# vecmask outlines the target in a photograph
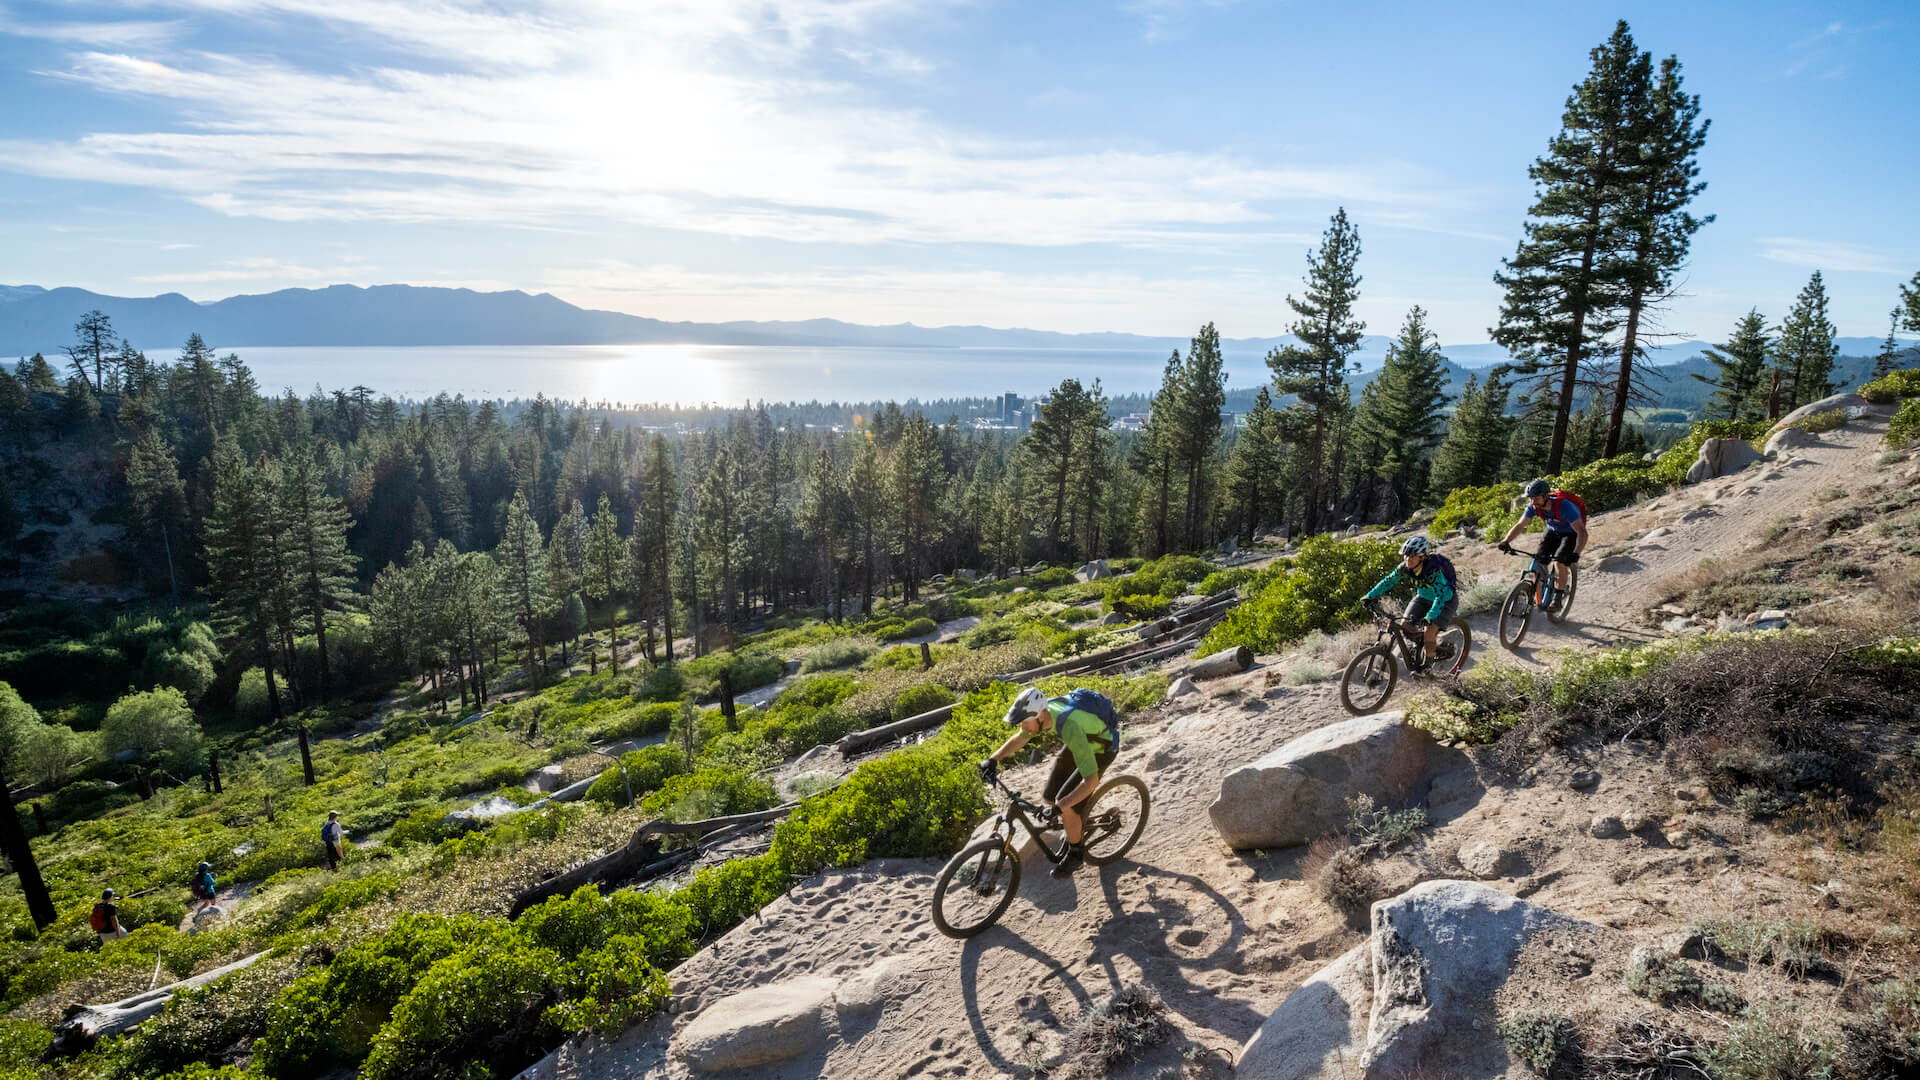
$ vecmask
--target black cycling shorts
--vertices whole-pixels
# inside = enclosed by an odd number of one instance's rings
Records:
[[[1409,601],[1405,610],[1404,619],[1411,621],[1418,621],[1426,618],[1430,603],[1426,597],[1415,596]],[[1444,604],[1437,617],[1431,620],[1438,625],[1444,627],[1452,622],[1457,615],[1458,599],[1457,593]]]
[[[1577,560],[1576,549],[1578,542],[1578,535],[1572,531],[1564,532],[1547,531],[1537,552],[1537,558],[1544,562],[1556,561],[1572,566]]]
[[[1079,786],[1085,779],[1078,771],[1070,751],[1063,748],[1056,758],[1049,778],[1043,790],[1043,799],[1051,804],[1061,793],[1070,791]],[[1117,755],[1117,749],[1110,746],[1095,751],[1096,769],[1101,773],[1105,772]]]

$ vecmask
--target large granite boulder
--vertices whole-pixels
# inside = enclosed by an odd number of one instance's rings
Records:
[[[1235,1075],[1270,1080],[1382,1080],[1415,1075],[1494,1077],[1529,1074],[1509,1056],[1496,1028],[1493,995],[1512,975],[1521,950],[1543,932],[1563,930],[1585,939],[1611,938],[1612,932],[1539,908],[1475,882],[1429,881],[1372,907],[1372,938],[1329,965],[1288,996],[1243,1049]]]
[[[1776,432],[1810,416],[1820,413],[1838,410],[1843,411],[1856,409],[1865,410],[1870,406],[1865,398],[1856,393],[1847,392],[1830,396],[1792,410],[1777,421],[1772,430]]]
[[[1694,484],[1740,472],[1762,457],[1747,441],[1735,438],[1727,439],[1709,438],[1702,443],[1695,462],[1687,471],[1685,479],[1687,484]]]
[[[1418,796],[1425,782],[1435,741],[1426,732],[1403,724],[1403,712],[1394,711],[1337,722],[1300,737],[1252,763],[1228,773],[1209,812],[1214,827],[1232,848],[1279,848],[1308,842],[1325,834],[1344,831],[1348,816],[1345,801],[1361,793],[1387,805],[1403,805]]]
[[[676,1052],[695,1072],[712,1073],[752,1068],[797,1057],[824,1046],[829,1036],[828,1016],[832,1013],[838,980],[820,976],[803,976],[792,980],[756,987],[713,1003],[675,1036]]]
[[[1075,572],[1076,579],[1082,583],[1105,579],[1112,576],[1112,572],[1106,560],[1094,560],[1085,564]]]
[[[1770,437],[1765,445],[1765,455],[1772,458],[1783,452],[1815,445],[1820,441],[1816,436],[1799,427],[1786,427],[1777,431]]]

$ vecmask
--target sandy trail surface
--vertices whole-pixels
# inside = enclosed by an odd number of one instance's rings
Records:
[[[1175,1037],[1112,1075],[1143,1078],[1201,1048],[1236,1051],[1294,987],[1363,938],[1314,894],[1301,873],[1306,849],[1235,853],[1220,843],[1205,812],[1226,773],[1317,727],[1346,718],[1334,680],[1297,687],[1267,685],[1281,658],[1263,656],[1248,673],[1207,683],[1203,692],[1131,717],[1115,772],[1143,776],[1153,795],[1151,823],[1127,859],[1058,881],[1030,857],[1016,898],[997,926],[964,943],[939,935],[928,918],[935,860],[885,860],[809,879],[675,970],[672,1010],[610,1041],[575,1039],[531,1071],[540,1080],[694,1076],[675,1053],[674,1034],[736,992],[808,975],[847,977],[886,966],[898,983],[878,1013],[830,1015],[827,1036],[804,1056],[734,1074],[773,1077],[1029,1076],[1062,1063],[1065,1036],[1087,1008],[1120,986],[1145,983],[1165,1001]],[[1547,767],[1517,788],[1462,760],[1467,789],[1486,793],[1381,866],[1394,892],[1428,878],[1465,876],[1454,855],[1464,841],[1492,839],[1515,851],[1513,874],[1492,883],[1577,917],[1649,932],[1684,916],[1762,902],[1787,912],[1813,900],[1798,883],[1771,880],[1705,841],[1683,851],[1646,838],[1601,842],[1585,835],[1590,816],[1637,808],[1655,817],[1686,811],[1649,752],[1628,746],[1583,761],[1607,777],[1593,790],[1573,790]],[[1750,553],[1777,520],[1817,509],[1822,490],[1856,484],[1876,456],[1885,416],[1877,413],[1780,462],[1598,516],[1573,617],[1558,627],[1538,617],[1516,662],[1538,666],[1557,653],[1659,636],[1647,615],[1673,578],[1708,558]],[[1464,570],[1516,579],[1522,564],[1478,543],[1445,545]],[[1473,620],[1478,658],[1499,652],[1491,614]],[[1020,791],[1037,792],[1044,766],[1029,766],[1008,776]]]

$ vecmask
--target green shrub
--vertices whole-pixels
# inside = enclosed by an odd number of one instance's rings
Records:
[[[1138,572],[1157,575],[1184,585],[1206,578],[1215,568],[1204,559],[1193,555],[1169,554],[1144,564]]]
[[[1902,369],[1889,372],[1885,377],[1862,385],[1858,392],[1870,402],[1876,404],[1891,404],[1904,398],[1920,397],[1920,369]]]
[[[1516,481],[1476,487],[1459,487],[1449,492],[1429,527],[1430,533],[1437,538],[1463,526],[1475,526],[1490,536],[1502,532],[1511,525],[1515,515],[1513,504],[1521,495],[1524,486]]]
[[[253,666],[243,672],[236,688],[233,704],[234,717],[244,725],[255,726],[269,718],[271,711],[264,670]]]
[[[619,765],[609,767],[589,786],[583,798],[604,806],[625,805],[627,784],[631,783],[635,799],[639,799],[658,788],[670,778],[686,772],[686,762],[680,746],[668,743],[645,747],[621,755]],[[626,769],[626,779],[622,778],[620,765]]]
[[[872,643],[858,638],[842,638],[820,644],[808,652],[799,669],[804,673],[848,667],[863,663],[878,651]]]
[[[1803,1030],[1791,1012],[1765,1007],[1755,1011],[1734,1025],[1727,1038],[1708,1052],[1705,1062],[1709,1075],[1716,1080],[1829,1080],[1833,1075],[1833,1049],[1824,1038],[1812,1032]]]
[[[613,1036],[636,1021],[652,1015],[667,1003],[670,992],[667,976],[652,964],[646,938],[638,935],[619,935],[608,940],[604,945],[584,954],[563,984],[564,1001],[550,1007],[542,1019],[561,1030],[572,1033],[594,1031],[604,1036]]]
[[[1212,572],[1202,579],[1197,587],[1199,592],[1208,596],[1216,596],[1230,589],[1238,587],[1255,580],[1258,576],[1258,570],[1246,567],[1235,567]]]
[[[830,866],[855,866],[873,857],[943,855],[957,848],[986,807],[979,780],[942,753],[933,740],[864,764],[836,789],[801,805],[776,830],[770,855],[785,873],[799,878]]]
[[[895,698],[891,711],[891,718],[897,720],[918,715],[954,703],[955,694],[945,687],[934,683],[926,683],[906,688]]]
[[[530,1062],[531,1048],[550,1040],[548,1021],[532,1012],[553,990],[567,963],[559,954],[533,946],[508,930],[496,926],[463,949],[434,963],[394,1006],[391,1020],[375,1035],[360,1075],[370,1080],[397,1080],[431,1071],[440,1072],[474,1057],[486,1058],[492,1075],[509,1075]]]
[[[1065,567],[1049,567],[1049,568],[1021,578],[1018,583],[1036,591],[1067,585],[1075,584],[1076,579],[1073,571]]]
[[[686,693],[685,681],[678,665],[673,662],[650,668],[635,684],[634,695],[637,700],[664,703],[676,701]]]
[[[51,1042],[51,1033],[40,1025],[26,1021],[0,1019],[0,1077],[25,1079],[39,1077],[39,1060]]]
[[[1184,584],[1148,570],[1144,569],[1136,574],[1114,579],[1106,586],[1103,602],[1105,609],[1136,618],[1154,618],[1165,614],[1171,607],[1171,600],[1181,593]]]
[[[960,643],[970,649],[977,649],[1012,641],[1018,633],[1019,625],[998,616],[986,618],[960,636]]]
[[[1796,427],[1810,434],[1818,434],[1844,427],[1849,420],[1844,409],[1832,409],[1814,413],[1800,419],[1788,426]]]
[[[1499,1023],[1498,1032],[1511,1053],[1542,1077],[1553,1077],[1555,1068],[1563,1062],[1572,1060],[1578,1051],[1574,1026],[1564,1014],[1532,1010],[1517,1011]]]
[[[159,1014],[141,1025],[130,1038],[129,1057],[136,1061],[141,1072],[152,1075],[185,1068],[220,1055],[265,1033],[272,1003],[298,974],[291,958],[269,957],[208,985],[176,992]]]
[[[400,889],[401,881],[398,875],[391,873],[376,873],[360,878],[341,881],[326,887],[315,902],[310,905],[293,920],[290,929],[298,929],[321,922],[342,911],[357,907],[394,895]]]
[[[1885,440],[1887,446],[1898,448],[1906,446],[1920,439],[1920,397],[1913,397],[1903,402],[1888,424]]]
[[[1224,621],[1206,635],[1199,651],[1201,656],[1242,645],[1258,653],[1272,653],[1311,630],[1331,630],[1360,616],[1360,598],[1400,561],[1396,543],[1372,538],[1341,541],[1325,535],[1309,537],[1287,568],[1262,585],[1256,594],[1230,612]]]
[[[936,632],[937,624],[930,618],[923,617],[896,624],[883,624],[883,628],[875,633],[881,641],[895,641],[906,638],[922,637]]]
[[[589,725],[583,734],[595,741],[640,738],[668,730],[679,711],[677,702],[655,702],[615,711],[611,716]]]
[[[319,840],[317,828],[302,828],[276,834],[240,859],[231,872],[232,880],[264,880],[281,871],[297,868],[316,867],[324,863],[325,851]]]
[[[695,772],[671,777],[658,789],[641,800],[641,808],[644,813],[673,822],[689,822],[767,809],[777,804],[777,794],[772,783],[736,769],[707,767]]]
[[[1473,744],[1488,744],[1496,741],[1519,720],[1517,714],[1490,714],[1471,701],[1441,693],[1420,695],[1406,704],[1406,724],[1428,732],[1440,741]]]
[[[1101,627],[1070,630],[1056,634],[1049,638],[1046,649],[1048,659],[1063,659],[1078,656],[1092,650],[1096,642],[1106,633]]]

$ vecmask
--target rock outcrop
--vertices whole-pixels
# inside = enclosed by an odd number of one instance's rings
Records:
[[[1819,441],[1816,436],[1798,427],[1787,427],[1779,430],[1770,437],[1765,445],[1765,454],[1769,457],[1774,457],[1781,453],[1814,445]]]
[[[1518,1073],[1499,1035],[1493,1012],[1494,994],[1512,975],[1520,951],[1544,931],[1567,930],[1583,937],[1610,933],[1470,881],[1429,881],[1372,907],[1372,938],[1321,970],[1286,998],[1241,1051],[1235,1075],[1270,1080],[1376,1080],[1419,1075],[1499,1077]]]
[[[1869,404],[1865,398],[1856,393],[1847,392],[1830,396],[1795,409],[1783,416],[1774,426],[1772,430],[1776,432],[1810,416],[1820,413],[1838,410],[1868,409]]]
[[[806,976],[750,989],[710,1005],[676,1036],[676,1052],[695,1072],[710,1073],[745,1069],[794,1058],[825,1045],[828,1035],[827,1017],[833,1005],[837,980],[819,976]]]
[[[1686,484],[1694,484],[1740,472],[1753,463],[1762,459],[1761,455],[1745,440],[1734,438],[1729,439],[1709,438],[1703,442],[1695,462],[1688,470],[1685,477]]]
[[[1403,724],[1403,712],[1393,711],[1331,724],[1296,739],[1252,763],[1226,774],[1218,797],[1208,809],[1215,830],[1234,848],[1276,848],[1305,843],[1319,836],[1345,830],[1348,813],[1344,801],[1362,793],[1388,805],[1401,805],[1416,797],[1424,785],[1435,742],[1426,732]]]

